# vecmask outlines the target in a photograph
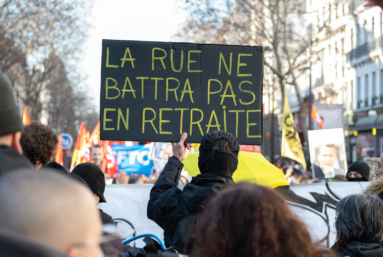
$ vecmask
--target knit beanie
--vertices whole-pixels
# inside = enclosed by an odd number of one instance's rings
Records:
[[[23,126],[21,117],[19,111],[19,109],[16,104],[14,98],[12,89],[9,83],[6,79],[3,73],[0,70],[0,136],[6,135],[11,133],[18,132],[23,130]]]
[[[370,172],[370,168],[368,164],[364,162],[360,161],[355,161],[349,166],[348,171],[346,176],[348,179],[348,173],[352,171],[353,171],[357,172],[361,174],[365,180],[363,181],[369,181]]]

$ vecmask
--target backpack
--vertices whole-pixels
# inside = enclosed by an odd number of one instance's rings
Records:
[[[191,235],[193,234],[195,228],[198,223],[199,218],[200,214],[204,211],[205,207],[201,206],[197,209],[200,210],[195,213],[189,213],[185,207],[186,216],[181,219],[178,224],[174,235],[173,242],[173,248],[174,248],[178,251],[183,254],[187,254],[191,249],[194,243],[191,239]],[[199,209],[201,208],[202,210]]]

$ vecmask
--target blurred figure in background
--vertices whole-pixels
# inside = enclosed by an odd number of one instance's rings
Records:
[[[336,252],[339,257],[365,257],[369,256],[374,257],[383,256],[383,221],[382,217],[383,209],[383,204],[382,200],[372,195],[366,194],[357,194],[345,197],[338,202],[336,209],[336,217],[335,226],[337,233],[337,241],[332,248]]]
[[[140,174],[136,174],[132,173],[134,174],[130,174],[130,176],[128,184],[144,184],[144,182],[142,176]]]
[[[51,127],[44,125],[37,121],[31,121],[30,125],[27,125],[22,132],[20,141],[23,151],[25,155],[37,169],[41,168],[44,165],[51,161],[54,157],[54,153],[57,147],[58,139],[57,135],[53,131]]]
[[[370,175],[370,167],[367,163],[359,161],[355,161],[357,162],[354,162],[349,166],[348,171],[346,175],[347,179],[347,181],[369,181]]]
[[[245,183],[240,183],[229,186],[224,189],[215,197],[208,202],[206,209],[200,216],[196,231],[191,238],[195,243],[192,252],[190,256],[195,257],[205,256],[228,257],[236,256],[257,257],[271,256],[286,257],[308,257],[333,256],[330,250],[316,245],[312,243],[310,235],[305,226],[290,210],[286,202],[275,190],[253,184]]]
[[[90,156],[96,166],[97,165],[101,170],[102,159],[103,161],[104,155],[103,150],[101,146],[102,145],[97,144],[95,145],[93,145],[90,150]]]
[[[106,203],[106,200],[104,196],[105,188],[106,187],[105,180],[105,175],[98,166],[92,163],[83,163],[78,165],[73,169],[72,173],[77,175],[83,179],[88,185],[93,193],[96,204],[97,205],[100,203]],[[99,208],[101,219],[103,224],[114,224],[112,217],[104,212]]]
[[[32,170],[12,172],[0,178],[0,256],[14,257],[18,256],[29,257],[37,256],[42,257],[84,257],[88,256],[97,257],[104,256],[96,240],[102,235],[100,218],[91,193],[84,186],[69,178],[57,173]]]
[[[21,131],[23,130],[22,120],[19,111],[19,109],[16,105],[13,94],[12,88],[2,72],[0,70],[0,175],[22,168],[33,168],[33,167],[29,160],[22,155],[23,150],[20,144]]]

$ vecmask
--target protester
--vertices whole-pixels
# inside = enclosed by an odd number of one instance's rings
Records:
[[[37,169],[41,168],[42,166],[46,164],[54,158],[54,152],[57,146],[58,139],[57,135],[53,132],[52,128],[37,121],[33,121],[25,127],[21,135],[20,141],[23,151],[26,156]]]
[[[98,166],[92,163],[84,163],[76,166],[72,171],[72,173],[77,175],[83,179],[89,186],[94,196],[96,204],[104,202],[106,203],[106,200],[104,196],[105,187],[106,187],[104,174]],[[103,224],[114,224],[112,217],[104,212],[99,208],[101,219]]]
[[[36,256],[43,257],[83,257],[87,256],[98,257],[103,256],[99,245],[93,241],[97,242],[102,233],[101,224],[97,210],[94,205],[94,201],[90,191],[77,182],[57,173],[31,170],[16,171],[0,177],[0,256],[15,257],[32,257]]]
[[[101,146],[102,145],[97,144],[95,145],[93,145],[90,150],[90,154],[91,158],[96,165],[101,169],[102,159],[103,161],[104,155],[103,150]]]
[[[365,191],[365,193],[370,194],[377,197],[381,198],[383,201],[383,176],[381,177],[379,177],[375,180],[370,183],[367,187]]]
[[[144,184],[144,182],[141,175],[140,174],[136,174],[134,173],[130,175],[129,179],[128,184]]]
[[[238,165],[238,160],[239,146],[236,139],[232,134],[222,131],[215,131],[202,136],[198,163],[201,174],[194,177],[190,183],[186,185],[182,191],[178,187],[178,183],[183,166],[182,162],[188,149],[192,146],[184,143],[187,138],[187,133],[183,133],[178,143],[173,144],[173,155],[168,161],[157,181],[151,191],[147,211],[148,218],[156,222],[160,227],[164,229],[165,243],[167,247],[173,246],[179,251],[186,253],[188,248],[187,239],[193,224],[193,219],[197,214],[203,202],[210,197],[214,195],[225,185],[233,182],[232,176]]]
[[[204,213],[200,215],[198,224],[195,232],[192,237],[195,244],[190,256],[195,257],[205,256],[216,257],[230,257],[235,256],[258,257],[270,256],[287,257],[306,257],[333,256],[330,250],[316,245],[312,243],[311,237],[304,224],[292,213],[284,199],[275,190],[253,184],[245,183],[240,183],[229,186],[223,190],[206,205],[206,209]]]
[[[374,172],[377,178],[378,177],[379,177],[383,175],[383,154],[382,154],[379,159],[378,164]]]
[[[47,170],[50,171],[56,171],[62,174],[69,176],[70,174],[63,166],[58,163],[53,161],[54,162],[50,162],[42,166],[41,169]]]
[[[349,166],[348,171],[346,175],[347,179],[347,181],[369,181],[370,175],[370,168],[368,164],[364,162],[359,161],[355,161],[357,162],[354,162]]]
[[[0,175],[22,168],[31,168],[33,167],[29,161],[22,154],[22,148],[20,144],[21,131],[23,130],[23,126],[18,107],[16,105],[11,87],[1,71],[0,72]]]
[[[382,217],[383,209],[383,201],[375,196],[367,194],[356,194],[345,197],[337,203],[335,227],[337,232],[337,241],[332,248],[336,252],[339,257],[343,257],[347,256],[352,257],[379,256],[383,256],[383,221]]]
[[[128,184],[130,178],[131,177],[127,175],[124,170],[120,169],[122,170],[119,170],[119,174],[117,176],[114,180],[114,184]]]

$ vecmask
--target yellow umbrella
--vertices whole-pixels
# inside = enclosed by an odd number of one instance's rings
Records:
[[[261,153],[247,152],[239,152],[239,162],[237,170],[233,173],[233,179],[235,182],[246,181],[269,187],[275,188],[279,186],[284,186],[289,185],[282,171],[268,161],[264,157]],[[195,176],[201,173],[200,172],[198,166],[198,154],[191,154],[183,162],[184,168],[191,176]]]

